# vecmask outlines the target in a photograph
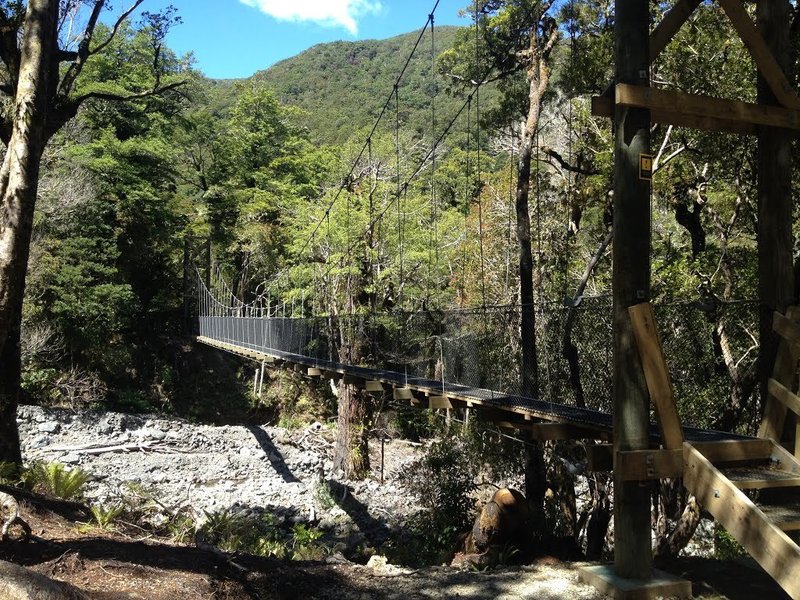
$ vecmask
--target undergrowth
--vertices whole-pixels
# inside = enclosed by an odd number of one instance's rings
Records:
[[[280,559],[303,560],[322,560],[329,552],[328,547],[319,541],[323,534],[319,529],[303,524],[295,524],[287,529],[271,513],[264,513],[258,516],[245,516],[228,509],[211,513],[204,513],[204,519],[200,529],[207,542],[225,551],[232,552],[241,552]]]
[[[67,469],[63,464],[56,462],[49,463],[35,462],[22,472],[22,481],[26,487],[34,491],[66,500],[77,500],[82,499],[86,484],[90,477],[88,473],[79,468]]]

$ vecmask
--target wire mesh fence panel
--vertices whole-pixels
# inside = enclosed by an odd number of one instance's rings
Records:
[[[264,313],[242,307],[225,307],[201,287],[195,329],[199,335],[267,354],[272,351],[307,357],[317,361],[375,368],[401,374],[396,380],[417,378],[472,388],[475,394],[490,397],[521,394],[520,306],[492,307],[464,310],[437,310],[297,318],[282,316],[263,317]],[[756,422],[759,404],[756,367],[757,349],[757,303],[749,302],[690,302],[655,305],[654,310],[682,423],[751,432]],[[611,297],[585,298],[575,306],[547,302],[535,306],[535,339],[537,352],[539,400],[611,412],[613,378]]]

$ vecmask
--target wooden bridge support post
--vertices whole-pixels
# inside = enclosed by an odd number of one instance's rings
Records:
[[[261,366],[259,378],[258,391],[258,397],[261,398],[263,390],[264,373],[266,366],[266,361],[262,361]]]
[[[792,155],[791,150],[793,134],[791,130],[762,126],[758,129],[758,244],[760,323],[760,384],[762,404],[768,399],[767,384],[776,358],[778,338],[772,329],[774,311],[784,313],[789,305],[793,303],[794,290],[792,216]],[[769,2],[758,2],[756,6],[757,25],[767,45],[791,82],[791,47],[790,38],[791,8],[788,0],[773,0]],[[760,72],[758,78],[758,100],[760,104],[779,105],[775,95]]]
[[[615,156],[613,214],[613,403],[614,452],[648,449],[649,443],[649,397],[628,312],[629,306],[649,300],[651,235],[650,212],[650,175],[652,167],[650,152],[650,113],[648,109],[617,107],[614,120]],[[615,574],[621,578],[649,580],[652,574],[652,562],[650,524],[650,485],[644,482],[624,481],[619,470],[614,470]],[[615,49],[616,83],[649,86],[649,0],[624,0],[616,2]]]

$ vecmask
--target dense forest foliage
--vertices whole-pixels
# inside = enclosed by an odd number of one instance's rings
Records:
[[[205,238],[211,238],[214,262],[236,283],[235,292],[247,301],[259,294],[309,313],[511,305],[519,303],[515,163],[526,116],[526,80],[524,64],[500,65],[490,54],[513,35],[501,12],[485,12],[476,28],[436,28],[433,63],[430,30],[425,30],[394,98],[392,86],[420,34],[412,33],[388,40],[320,45],[243,81],[208,81],[178,57],[169,57],[187,80],[184,86],[144,100],[121,103],[93,100],[53,139],[45,154],[25,309],[24,390],[35,399],[169,406],[181,388],[170,340],[183,329],[183,251],[186,244],[201,265]],[[540,32],[554,19],[553,46],[545,67],[549,75],[532,146],[530,197],[536,300],[541,303],[608,294],[611,140],[607,123],[589,116],[589,95],[602,92],[611,76],[612,18],[604,2],[580,1],[539,20]],[[656,301],[729,301],[755,298],[754,146],[749,139],[658,126],[655,130],[653,285]],[[715,7],[703,5],[654,66],[654,79],[664,87],[741,98],[753,97],[756,82],[748,55]],[[131,28],[115,39],[112,51],[88,64],[81,86],[133,85],[148,74],[147,35]],[[742,386],[740,402],[752,393],[752,361],[739,361],[750,347],[726,343],[726,320],[711,316],[711,327],[720,351],[717,368]],[[737,406],[725,425],[741,425],[743,406]],[[368,133],[385,104],[385,113],[366,145]],[[432,161],[431,147],[449,125]],[[711,425],[717,410],[697,419]],[[488,80],[476,93],[474,81]]]

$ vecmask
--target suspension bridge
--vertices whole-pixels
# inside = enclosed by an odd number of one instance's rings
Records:
[[[615,570],[586,568],[583,577],[619,599],[691,594],[687,581],[655,580],[650,551],[650,494],[643,481],[682,477],[685,488],[725,527],[793,599],[800,600],[800,549],[794,537],[800,530],[800,428],[793,441],[781,444],[787,413],[800,414],[800,397],[793,392],[800,351],[800,309],[774,313],[774,331],[781,337],[758,438],[683,425],[675,393],[687,395],[667,363],[653,308],[649,303],[650,184],[653,157],[649,155],[650,117],[672,125],[751,133],[756,125],[786,126],[786,112],[800,105],[767,47],[737,0],[719,1],[784,108],[738,106],[719,117],[720,100],[682,97],[665,108],[657,102],[664,99],[640,80],[651,62],[700,2],[679,0],[648,37],[648,14],[627,3],[617,3],[617,35],[641,50],[616,56],[619,77],[609,96],[593,98],[593,114],[629,119],[619,130],[615,177],[614,236],[615,267],[613,285],[614,309],[608,308],[606,336],[615,342],[600,361],[597,353],[585,353],[582,358],[606,374],[606,386],[585,399],[580,375],[573,370],[567,378],[575,395],[572,402],[547,379],[552,367],[544,360],[538,377],[539,398],[521,393],[520,347],[506,341],[538,334],[523,328],[525,307],[493,307],[487,301],[482,208],[477,201],[481,304],[472,311],[451,311],[429,306],[407,312],[402,305],[388,314],[355,311],[351,300],[346,314],[297,315],[259,299],[245,305],[222,280],[213,285],[196,270],[195,333],[197,342],[256,361],[262,365],[293,369],[307,376],[340,380],[374,394],[390,394],[396,401],[433,409],[461,409],[501,426],[526,431],[537,440],[576,439],[585,441],[589,469],[615,471]],[[460,118],[467,117],[467,143],[475,142],[474,189],[481,190],[480,90],[498,64],[489,65],[475,81],[462,106],[439,130],[437,125],[434,20],[436,2],[372,129],[346,176],[295,255],[296,263],[306,261],[342,197],[350,214],[350,187],[362,158],[372,162],[373,138],[381,122],[395,112],[395,192],[380,206],[370,200],[367,226],[351,240],[348,226],[346,249],[313,279],[325,282],[334,270],[353,270],[360,245],[374,251],[372,240],[383,219],[396,208],[399,290],[404,285],[404,199],[410,185],[426,171],[430,176],[430,234],[428,288],[442,285],[433,276],[438,259],[436,173],[437,152]],[[426,152],[416,166],[401,168],[399,139],[400,111],[399,83],[429,26],[431,45],[431,125]],[[476,60],[478,55],[480,11],[475,3]],[[635,592],[628,594],[616,575],[633,580]],[[470,113],[474,108],[476,132],[470,136]],[[698,376],[714,387],[710,371]],[[475,200],[465,193],[467,207]],[[347,274],[347,289],[355,285]],[[691,331],[691,316],[684,326]]]
[[[657,419],[650,427],[650,449],[612,453],[610,443],[614,436],[612,414],[600,410],[518,395],[501,390],[449,381],[446,373],[453,372],[454,379],[484,381],[491,377],[491,361],[475,358],[492,354],[469,321],[461,323],[461,331],[445,331],[440,323],[431,326],[429,314],[402,315],[405,322],[421,319],[428,322],[423,334],[409,326],[395,329],[391,336],[386,319],[371,320],[368,316],[338,321],[331,316],[299,317],[280,315],[280,307],[264,307],[231,301],[229,290],[209,289],[197,273],[196,342],[272,367],[290,369],[309,377],[339,380],[374,394],[390,394],[397,401],[423,408],[447,410],[461,408],[500,427],[527,431],[534,440],[578,439],[586,442],[589,470],[622,470],[624,479],[638,481],[684,477],[684,484],[795,599],[800,591],[794,569],[800,567],[800,548],[787,533],[800,531],[800,461],[773,439],[747,437],[719,431],[681,426],[675,407],[668,372],[648,303],[640,314],[632,313]],[[800,399],[786,388],[790,361],[800,356],[800,325],[781,315],[776,315],[776,328],[788,338],[780,348],[784,358],[769,385],[794,410],[800,410]],[[343,328],[352,330],[372,345],[372,352],[359,363],[348,362],[348,351],[337,342]],[[470,361],[470,353],[474,360],[449,371],[448,360]],[[381,343],[394,347],[390,352],[378,352]],[[754,499],[743,491],[758,491]],[[448,347],[448,340],[459,340],[454,347]]]

